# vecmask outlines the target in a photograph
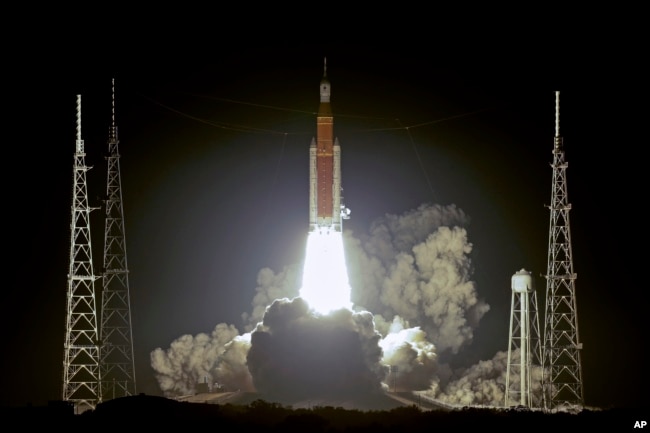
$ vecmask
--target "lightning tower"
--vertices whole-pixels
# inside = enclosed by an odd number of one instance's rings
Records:
[[[102,343],[100,351],[101,356],[100,365],[102,384],[101,388],[103,401],[136,394],[136,387],[131,320],[130,297],[123,207],[121,181],[119,144],[115,115],[115,85],[112,79],[112,121],[109,130],[107,165],[107,185],[105,205],[105,224],[103,278],[100,338]]]
[[[533,286],[531,274],[523,268],[512,276],[512,287],[511,310],[505,397],[505,406],[518,405],[530,407],[539,407],[541,402],[533,390],[534,385],[535,369],[539,370],[542,362],[541,339],[536,291]]]
[[[97,278],[94,274],[90,224],[90,214],[93,208],[89,207],[87,190],[86,175],[90,167],[86,166],[84,144],[81,133],[81,95],[77,95],[76,133],[77,131],[76,150],[74,156],[71,219],[71,238],[69,264],[67,279],[66,321],[63,368],[63,400],[74,403],[76,413],[81,413],[89,409],[94,409],[101,400],[101,384],[99,362],[99,337],[97,321],[95,282]]]
[[[543,354],[544,379],[543,383],[545,408],[552,410],[562,406],[573,407],[582,407],[584,403],[580,352],[582,345],[579,340],[577,317],[575,281],[577,277],[573,268],[569,213],[571,206],[568,200],[566,174],[568,164],[565,160],[562,139],[559,126],[559,92],[555,92],[556,98],[556,118],[552,169],[553,167],[552,191],[550,208],[550,220],[546,288],[545,320]]]

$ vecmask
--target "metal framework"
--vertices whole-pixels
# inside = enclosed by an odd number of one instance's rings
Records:
[[[74,157],[71,220],[71,237],[69,267],[67,278],[67,310],[64,349],[63,372],[63,400],[74,404],[76,413],[81,413],[89,409],[94,409],[101,400],[99,357],[99,337],[97,323],[95,284],[96,278],[93,267],[90,222],[90,214],[93,208],[89,207],[88,200],[86,177],[87,172],[91,167],[86,166],[84,144],[81,133],[81,95],[77,95],[76,133],[76,150]]]
[[[131,320],[130,298],[123,208],[117,127],[115,121],[115,83],[112,79],[112,122],[109,131],[107,165],[107,185],[105,207],[104,261],[101,318],[101,360],[100,365],[102,381],[102,396],[104,400],[133,395],[136,393],[136,387]]]
[[[575,283],[577,276],[573,268],[569,215],[571,206],[568,200],[566,174],[568,164],[565,160],[562,139],[559,128],[559,92],[556,92],[556,120],[552,167],[553,171],[552,192],[550,208],[550,220],[546,288],[545,322],[543,355],[544,367],[544,405],[546,409],[554,410],[560,407],[579,408],[584,405],[581,362],[581,353],[582,345],[579,341],[576,300],[576,290]]]
[[[519,405],[538,408],[543,404],[539,391],[541,383],[539,374],[542,362],[542,350],[537,298],[530,273],[523,269],[513,275],[512,281],[511,311],[507,365],[505,399],[505,407]]]

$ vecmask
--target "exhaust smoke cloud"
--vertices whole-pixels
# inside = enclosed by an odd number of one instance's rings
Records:
[[[211,334],[185,335],[172,342],[167,349],[157,348],[151,354],[151,363],[162,391],[168,396],[191,394],[201,382],[222,384],[230,390],[255,391],[279,400],[349,396],[391,390],[396,386],[402,391],[420,391],[433,398],[456,404],[480,404],[503,405],[506,366],[503,352],[464,371],[453,371],[443,359],[450,359],[473,341],[474,331],[489,307],[479,296],[472,278],[471,245],[467,235],[468,216],[454,205],[446,206],[424,204],[401,215],[386,215],[373,223],[367,234],[357,236],[348,230],[342,234],[350,289],[350,305],[329,305],[322,310],[309,303],[318,301],[313,295],[301,297],[303,271],[300,265],[289,266],[278,273],[266,268],[259,271],[251,312],[241,315],[246,322],[243,335],[232,325],[218,324]],[[332,287],[333,293],[344,293],[347,287]],[[327,292],[330,288],[324,284],[318,289]]]

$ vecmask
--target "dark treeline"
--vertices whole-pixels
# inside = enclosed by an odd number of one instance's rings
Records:
[[[70,407],[61,404],[44,407],[3,408],[3,420],[17,423],[23,428],[36,427],[41,423],[49,427],[63,427],[73,431],[77,428],[112,431],[121,427],[163,428],[200,426],[230,432],[299,432],[320,433],[389,432],[412,433],[438,431],[454,428],[483,428],[496,427],[510,429],[537,429],[546,427],[566,429],[592,427],[607,431],[619,431],[636,428],[650,428],[642,422],[648,421],[648,411],[644,408],[625,408],[602,410],[585,410],[575,413],[562,412],[550,413],[518,409],[500,410],[468,407],[456,410],[423,410],[416,406],[377,411],[354,410],[328,406],[305,409],[294,409],[285,405],[258,400],[246,405],[195,403],[181,402],[161,397],[140,395],[115,399],[102,403],[94,410],[75,416]]]

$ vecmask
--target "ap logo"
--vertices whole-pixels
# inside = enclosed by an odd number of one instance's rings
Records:
[[[647,424],[647,421],[635,421],[634,428],[645,428]]]

